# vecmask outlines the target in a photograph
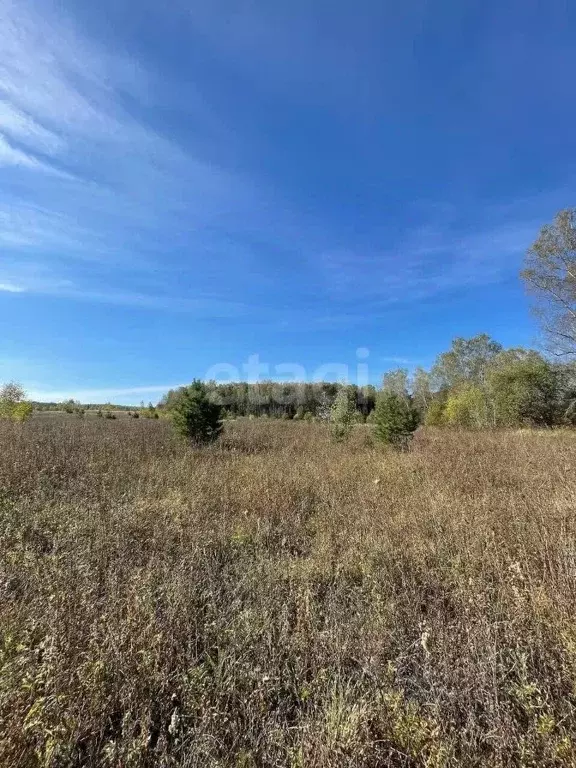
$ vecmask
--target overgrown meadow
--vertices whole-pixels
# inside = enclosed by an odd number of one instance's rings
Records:
[[[373,445],[370,427],[356,426],[348,443],[334,443],[325,424],[255,420],[228,421],[224,436],[212,446],[192,449],[177,439],[164,420],[80,419],[71,416],[0,424],[0,765],[13,768],[170,766],[323,768],[344,766],[576,766],[576,434],[567,430],[470,432],[421,428],[406,453]]]

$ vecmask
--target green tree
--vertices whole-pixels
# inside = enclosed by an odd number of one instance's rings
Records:
[[[15,422],[21,423],[28,420],[32,416],[33,410],[33,406],[31,402],[25,401],[21,401],[16,404],[13,409],[11,418]]]
[[[508,350],[498,357],[488,372],[486,382],[488,395],[493,407],[495,424],[499,426],[518,426],[523,425],[550,426],[559,421],[566,407],[562,408],[562,371],[533,350]]]
[[[222,429],[222,406],[209,398],[206,386],[200,380],[194,380],[190,386],[181,389],[171,405],[170,414],[176,431],[184,438],[196,444],[204,444],[212,442],[218,438]]]
[[[400,368],[386,372],[383,376],[382,383],[382,390],[384,391],[392,392],[402,397],[408,397],[409,383],[408,370],[403,368]]]
[[[443,421],[446,425],[474,429],[487,428],[490,424],[490,410],[485,391],[479,386],[468,382],[449,394],[443,412]]]
[[[467,383],[482,385],[489,364],[502,350],[502,346],[484,333],[468,339],[458,337],[453,340],[450,350],[440,355],[437,359],[432,369],[432,378],[435,389],[453,389]]]
[[[445,389],[432,394],[432,398],[429,403],[424,418],[424,422],[426,426],[436,427],[444,425],[444,414],[448,393]]]
[[[552,224],[543,227],[537,239],[526,254],[524,269],[521,274],[535,300],[534,309],[540,320],[550,351],[560,355],[576,355],[576,209],[564,209],[557,214]]]
[[[0,418],[21,422],[26,420],[31,416],[33,408],[31,403],[25,400],[25,392],[21,386],[14,382],[9,382],[0,387]]]
[[[356,410],[356,405],[355,394],[352,388],[347,385],[342,385],[338,391],[330,411],[330,420],[332,436],[337,442],[341,442],[345,440],[349,437],[354,421],[354,417]]]
[[[419,423],[419,414],[410,399],[394,391],[383,389],[378,395],[375,409],[374,422],[375,426],[374,431],[376,438],[382,442],[399,447],[405,447]]]

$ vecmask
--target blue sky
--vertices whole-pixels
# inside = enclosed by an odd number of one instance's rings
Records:
[[[133,402],[157,398],[168,387],[206,376],[213,366],[241,367],[254,354],[276,375],[276,365],[297,362],[311,379],[319,366],[331,363],[356,365],[358,347],[367,348],[371,378],[396,365],[426,365],[457,336],[487,331],[505,344],[530,344],[537,336],[517,274],[524,250],[557,209],[574,204],[576,99],[574,93],[576,6],[563,0],[424,0],[343,2],[339,0],[203,0],[160,4],[142,0],[53,3],[48,0],[0,0],[0,380],[19,379],[34,397]]]

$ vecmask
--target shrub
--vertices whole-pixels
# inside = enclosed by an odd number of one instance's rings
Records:
[[[557,369],[537,353],[530,352],[523,357],[515,360],[506,360],[489,371],[487,379],[488,388],[494,407],[497,426],[515,426],[526,425],[549,426],[560,420],[562,395],[561,390],[561,378]]]
[[[438,398],[434,398],[431,402],[427,409],[424,421],[426,426],[441,426],[444,422],[444,415],[445,403],[444,399]]]
[[[565,411],[564,416],[564,422],[572,426],[576,426],[576,399],[573,399],[568,405]]]
[[[33,410],[33,405],[29,402],[23,401],[16,404],[12,410],[11,419],[16,422],[23,422],[29,419],[32,414]]]
[[[144,418],[153,419],[158,419],[159,415],[157,410],[151,402],[150,402],[147,408],[142,409],[142,414]]]
[[[375,437],[382,442],[404,448],[419,424],[419,414],[409,398],[398,394],[392,391],[384,391],[379,393],[376,403],[375,414]]]
[[[301,404],[300,406],[298,406],[294,415],[294,420],[302,420],[304,417],[304,408]]]
[[[349,437],[354,419],[356,408],[354,393],[350,387],[343,385],[339,390],[332,406],[330,414],[331,430],[333,438],[338,442],[342,442]]]
[[[211,401],[205,385],[200,380],[194,380],[191,385],[182,389],[170,411],[171,418],[177,432],[186,439],[197,444],[205,444],[216,440],[222,431],[222,407],[217,403]]]
[[[489,426],[490,420],[488,404],[485,392],[477,385],[470,384],[449,395],[444,412],[444,420],[447,425],[452,426],[477,429]]]

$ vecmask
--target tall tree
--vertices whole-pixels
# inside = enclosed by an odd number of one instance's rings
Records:
[[[409,379],[407,369],[403,368],[399,368],[387,372],[383,375],[382,384],[382,391],[393,393],[403,398],[409,398]]]
[[[521,274],[535,300],[534,310],[540,319],[549,350],[558,355],[576,355],[576,208],[559,211],[552,224],[543,227],[537,239],[526,254],[525,266]]]
[[[502,345],[492,339],[486,334],[481,334],[469,339],[458,337],[453,340],[450,350],[440,355],[437,359],[432,370],[432,379],[436,389],[453,389],[465,384],[483,385],[487,368],[490,363],[502,350]]]
[[[487,394],[493,410],[494,423],[498,426],[550,426],[557,422],[568,405],[564,405],[563,378],[562,366],[555,366],[533,350],[511,349],[500,354],[490,368],[487,375]]]
[[[412,386],[412,395],[415,406],[422,415],[426,413],[431,403],[433,398],[430,381],[430,374],[423,368],[419,366],[414,371]]]

